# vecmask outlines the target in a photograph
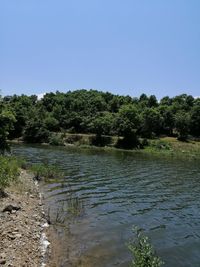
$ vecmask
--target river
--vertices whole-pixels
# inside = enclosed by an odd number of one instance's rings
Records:
[[[52,164],[56,164],[65,174],[64,178],[56,179],[42,185],[47,211],[53,223],[58,255],[57,267],[111,267],[115,266],[128,267],[132,257],[127,247],[127,243],[133,238],[132,230],[134,225],[144,229],[145,234],[149,237],[157,252],[164,262],[166,267],[200,267],[200,166],[199,161],[193,161],[149,155],[119,151],[104,151],[97,149],[82,149],[73,147],[63,148],[39,146],[15,145],[11,148],[14,154],[22,156],[32,163],[47,161]]]

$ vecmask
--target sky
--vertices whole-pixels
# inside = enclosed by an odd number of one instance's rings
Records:
[[[200,96],[200,0],[194,0],[51,0],[0,0],[0,90],[2,95],[23,94],[40,94],[56,90],[64,92],[77,89],[94,89],[111,92],[115,94],[138,96],[145,92],[148,96],[153,94],[160,98],[166,95],[173,96],[185,93],[195,96]]]

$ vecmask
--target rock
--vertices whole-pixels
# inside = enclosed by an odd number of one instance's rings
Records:
[[[8,197],[8,194],[4,191],[1,189],[0,190],[0,198],[4,198]]]
[[[8,212],[12,213],[13,211],[17,211],[21,209],[22,208],[18,205],[14,205],[10,204],[6,206],[3,210],[3,212]]]
[[[2,265],[6,264],[6,254],[5,253],[1,253],[0,256],[0,265]]]
[[[17,237],[15,235],[9,234],[8,237],[9,239],[13,240]]]
[[[4,259],[0,259],[0,265],[2,265],[6,264],[6,260]]]
[[[5,259],[6,257],[6,253],[1,253],[0,255],[0,259]]]
[[[16,238],[21,238],[22,236],[22,235],[18,233],[16,234],[15,235]]]

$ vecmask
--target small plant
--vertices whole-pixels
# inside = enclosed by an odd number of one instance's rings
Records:
[[[157,256],[155,251],[153,247],[150,242],[149,238],[143,234],[142,230],[135,227],[134,230],[135,234],[136,232],[136,237],[134,241],[128,244],[128,247],[130,251],[131,251],[133,255],[133,259],[131,265],[129,266],[134,267],[159,267],[163,265],[164,264],[161,259]]]
[[[40,180],[44,179],[45,181],[51,179],[61,178],[63,177],[63,173],[59,171],[59,169],[54,165],[50,165],[46,163],[42,163],[44,164],[35,164],[31,166],[31,171],[34,173],[35,177],[36,180]]]
[[[67,204],[68,206],[67,211],[71,214],[75,216],[78,216],[82,213],[84,208],[83,205],[82,201],[77,197],[72,197],[72,196],[67,200]]]
[[[5,189],[6,187],[10,186],[10,185],[12,181],[16,181],[20,173],[20,163],[16,158],[7,156],[0,156],[0,197],[2,197],[6,196]]]

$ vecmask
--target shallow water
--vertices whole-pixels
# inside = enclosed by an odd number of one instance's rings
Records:
[[[158,254],[164,261],[166,267],[200,267],[200,166],[199,161],[180,160],[171,158],[162,158],[135,153],[116,151],[105,152],[97,149],[60,148],[50,147],[15,145],[12,153],[23,156],[30,162],[40,162],[46,160],[57,165],[65,173],[65,177],[44,184],[43,189],[49,213],[55,229],[55,236],[59,244],[59,261],[58,266],[97,267],[110,267],[115,266],[126,267],[130,264],[131,256],[127,248],[127,244],[133,236],[131,228],[135,225],[144,229],[145,234],[149,236]]]

